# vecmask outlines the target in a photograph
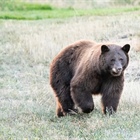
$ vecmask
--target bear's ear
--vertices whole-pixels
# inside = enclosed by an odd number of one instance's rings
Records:
[[[130,49],[130,45],[128,44],[127,44],[123,46],[122,49],[124,52],[128,53]]]
[[[102,44],[101,49],[102,54],[109,51],[109,50],[108,46],[104,45],[103,46]]]

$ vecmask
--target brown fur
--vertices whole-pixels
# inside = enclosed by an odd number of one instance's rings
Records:
[[[123,88],[124,78],[123,73],[128,64],[129,60],[128,53],[130,47],[128,44],[123,47],[113,44],[98,44],[94,42],[90,41],[82,40],[84,41],[79,41],[69,46],[64,49],[56,56],[51,65],[50,74],[50,83],[53,89],[56,96],[57,106],[57,114],[59,117],[71,113],[72,110],[77,111],[76,109],[79,108],[85,113],[91,112],[94,108],[94,104],[92,94],[102,94],[102,99],[103,111],[106,115],[106,113],[112,114],[113,111],[117,111],[117,108],[119,101]],[[115,61],[112,59],[114,57]],[[118,70],[116,73],[116,69]]]

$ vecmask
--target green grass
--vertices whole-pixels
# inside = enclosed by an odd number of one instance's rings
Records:
[[[78,16],[101,16],[110,15],[119,14],[127,12],[139,11],[140,9],[140,7],[119,7],[112,7],[102,8],[84,9],[65,8],[59,8],[53,7],[47,4],[37,4],[25,3],[17,1],[12,2],[8,1],[2,1],[0,7],[1,11],[0,12],[0,19],[8,19],[27,20],[32,20],[56,18],[66,18]]]
[[[31,3],[21,2],[23,1],[17,0],[1,0],[0,3],[0,10],[9,11],[23,11],[38,10],[51,10],[54,8],[48,4]]]
[[[105,8],[101,9],[96,8],[91,10],[78,10],[70,9],[62,9],[46,10],[34,10],[24,11],[1,11],[0,14],[0,19],[15,19],[29,20],[46,19],[61,18],[65,18],[79,16],[103,16],[110,15],[121,14],[127,12],[139,11],[140,9],[140,7],[133,7],[129,8],[123,7],[124,8],[120,7],[122,8]]]

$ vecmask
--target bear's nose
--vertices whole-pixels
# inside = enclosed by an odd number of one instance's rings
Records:
[[[113,68],[112,71],[113,73],[117,73],[116,74],[121,72],[122,70],[122,68],[120,67],[118,68]]]
[[[122,71],[122,68],[117,68],[117,72],[118,72]]]

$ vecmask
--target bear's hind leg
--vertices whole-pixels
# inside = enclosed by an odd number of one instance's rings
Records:
[[[68,85],[68,87],[64,86],[63,85],[63,89],[62,87],[61,89],[58,93],[57,95],[56,93],[57,99],[57,116],[59,117],[64,116],[68,114],[73,114],[72,111],[74,111],[74,103],[70,95],[70,89]]]
[[[64,113],[61,105],[58,100],[57,98],[57,102],[56,113],[58,117],[60,117],[64,116]]]

